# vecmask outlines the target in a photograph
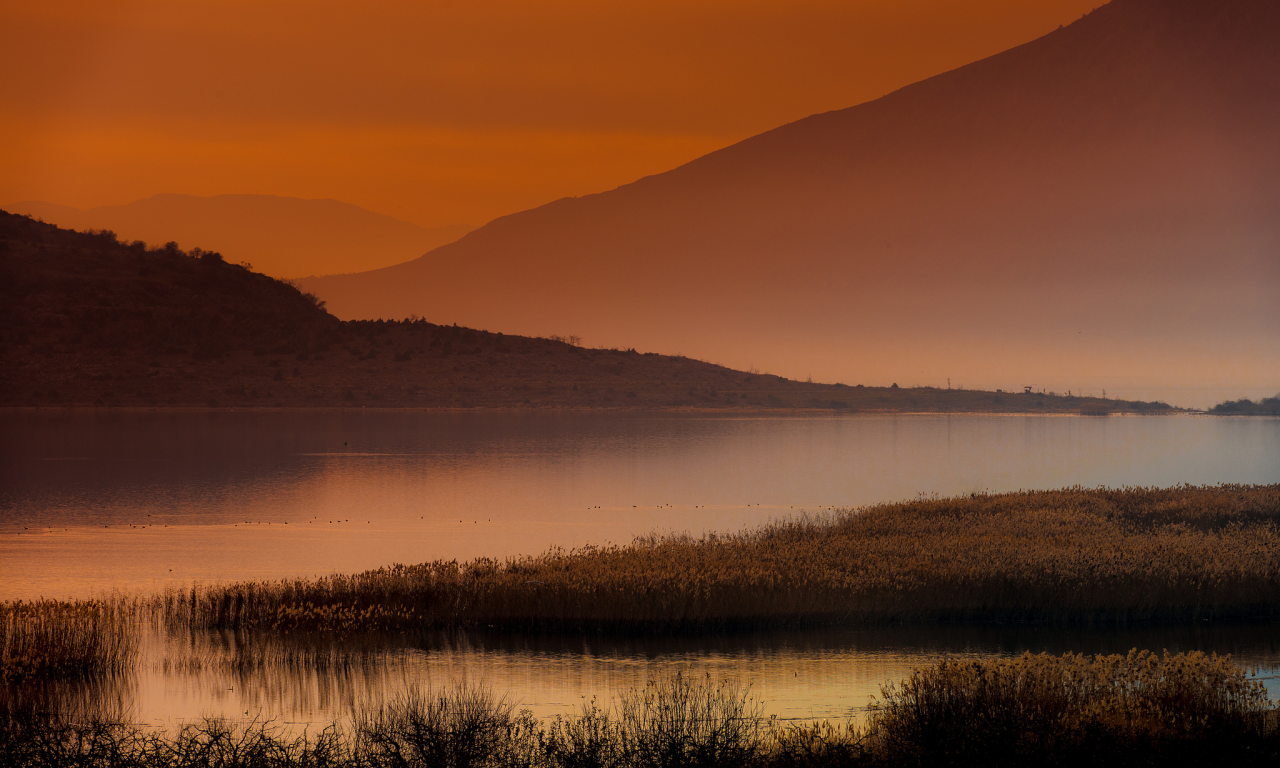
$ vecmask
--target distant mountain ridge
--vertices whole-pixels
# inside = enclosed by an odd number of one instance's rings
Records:
[[[401,263],[454,240],[473,229],[465,224],[427,229],[337,200],[321,199],[314,200],[270,195],[220,195],[208,197],[178,194],[160,194],[124,205],[101,206],[86,210],[38,201],[27,201],[5,206],[5,210],[33,216],[65,228],[113,230],[123,240],[139,239],[155,245],[175,241],[186,247],[196,246],[219,251],[233,262],[250,261],[254,268],[272,276],[289,278],[359,271]]]
[[[994,380],[1065,381],[1085,375],[1200,376],[1206,381],[1280,380],[1280,44],[1280,3],[1264,0],[1117,0],[1035,41],[854,107],[799,120],[633,184],[503,217],[412,262],[362,274],[303,281],[341,318],[416,315],[531,334],[563,329],[608,343],[615,339],[796,375],[877,380],[907,372],[929,382],[953,376],[980,387]]]
[[[577,339],[523,337],[413,319],[401,321],[338,321],[315,298],[290,284],[225,261],[218,252],[120,243],[112,233],[74,232],[0,210],[0,407],[94,406],[129,407],[345,407],[701,409],[907,410],[1061,413],[1164,412],[1168,405],[1042,393],[1012,393],[817,384],[728,368],[688,358],[622,349],[585,349]]]

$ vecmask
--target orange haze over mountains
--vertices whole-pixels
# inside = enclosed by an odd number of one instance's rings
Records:
[[[689,354],[793,376],[809,373],[826,380],[941,384],[946,377],[973,386],[1037,384],[1096,391],[1110,382],[1164,381],[1163,386],[1209,387],[1247,382],[1273,390],[1280,381],[1280,41],[1280,5],[1270,0],[1119,0],[1033,42],[855,107],[808,117],[610,192],[561,200],[493,222],[408,264],[362,274],[305,281],[342,318],[413,314],[524,334],[578,333],[593,341]]]
[[[255,193],[340,200],[427,228],[485,221],[566,196],[599,192],[663,170],[805,115],[855,104],[1038,36],[1089,11],[1099,0],[679,0],[550,0],[538,3],[486,0],[463,3],[317,0],[18,0],[0,5],[0,207],[18,200],[41,200],[82,209],[124,204],[160,193],[211,195]]]
[[[424,227],[498,219],[407,264],[354,275],[305,280],[340,318],[405,316],[524,334],[579,334],[590,344],[636,347],[825,381],[1075,389],[1152,397],[1152,391],[1223,387],[1259,397],[1280,387],[1280,6],[1271,0],[1117,0],[1072,23],[1094,2],[871,2],[586,4],[232,3],[34,3],[0,11],[5,28],[22,30],[1,51],[0,200],[40,199],[87,208],[175,190],[203,196],[249,192],[343,200]],[[1209,405],[1197,396],[1164,396],[1181,405]]]

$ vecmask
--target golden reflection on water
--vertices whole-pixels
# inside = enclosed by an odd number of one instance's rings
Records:
[[[92,689],[62,692],[75,712],[117,714],[138,723],[165,729],[211,716],[237,721],[268,720],[289,728],[314,730],[334,723],[349,725],[354,714],[411,688],[441,688],[459,682],[485,686],[541,718],[574,714],[592,698],[607,707],[620,692],[675,673],[731,680],[750,686],[751,696],[780,721],[860,718],[882,685],[942,658],[987,658],[1033,652],[1123,653],[1132,647],[1231,653],[1236,661],[1269,678],[1280,674],[1280,635],[1273,624],[1130,629],[1126,630],[1035,627],[905,627],[858,630],[825,629],[679,638],[627,638],[499,635],[463,632],[370,634],[350,637],[241,635],[221,633],[148,638],[135,675],[96,683]],[[1268,678],[1273,699],[1280,692]]]

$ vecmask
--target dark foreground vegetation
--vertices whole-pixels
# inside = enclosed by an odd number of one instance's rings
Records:
[[[1280,723],[1261,686],[1227,658],[1199,654],[1159,655],[1134,651],[1123,657],[1035,656],[985,662],[945,660],[886,687],[863,723],[783,725],[764,718],[748,690],[710,679],[668,678],[625,693],[605,710],[590,702],[578,715],[541,722],[482,689],[465,688],[410,694],[359,713],[349,730],[334,726],[315,734],[292,735],[272,725],[205,722],[171,734],[103,720],[81,724],[8,712],[0,732],[0,764],[17,768],[248,767],[451,768],[796,768],[812,766],[1032,765],[1069,766],[1269,765],[1280,758]]]
[[[917,387],[863,387],[793,381],[772,375],[738,371],[688,358],[616,349],[587,349],[575,338],[527,338],[418,320],[342,322],[329,315],[315,297],[198,248],[183,252],[174,242],[155,249],[140,242],[122,243],[110,232],[78,233],[0,211],[0,406],[575,408],[822,409],[844,411],[1007,412],[1108,414],[1169,412],[1167,405],[1038,392],[988,392]]]
[[[447,627],[664,632],[826,624],[949,621],[1135,622],[1265,617],[1280,615],[1280,486],[1214,486],[1023,492],[898,503],[779,522],[742,533],[695,538],[683,535],[651,536],[625,546],[588,547],[505,560],[439,561],[315,579],[233,584],[173,591],[157,599],[157,609],[170,627],[184,629],[269,629],[273,631],[342,631]]]
[[[1280,394],[1270,397],[1264,398],[1256,402],[1246,398],[1234,401],[1226,401],[1213,406],[1208,412],[1219,415],[1257,415],[1280,416]]]

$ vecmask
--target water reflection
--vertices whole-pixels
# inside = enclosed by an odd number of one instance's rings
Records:
[[[1280,483],[1280,420],[1195,417],[847,416],[794,417],[690,414],[568,413],[453,413],[338,411],[284,412],[39,412],[0,414],[0,598],[81,596],[117,588],[152,590],[199,581],[269,578],[355,571],[400,562],[507,555],[609,541],[622,542],[654,530],[733,530],[799,511],[983,490],[1227,482]]]
[[[93,721],[132,721],[136,719],[139,707],[146,700],[139,688],[139,676],[135,673],[114,672],[102,674],[84,675],[68,679],[44,679],[0,680],[0,722],[33,718],[43,720],[50,717],[57,717],[69,722],[82,723]]]
[[[1228,654],[1263,678],[1274,699],[1280,692],[1272,678],[1280,669],[1280,638],[1273,623],[1132,628],[1071,628],[1040,626],[930,626],[764,632],[683,637],[519,636],[467,632],[403,633],[333,637],[251,637],[226,635],[171,637],[152,645],[131,690],[131,710],[142,722],[167,727],[212,714],[237,720],[270,718],[301,726],[350,721],[352,714],[414,686],[444,687],[460,681],[487,686],[541,717],[576,713],[591,697],[607,704],[620,692],[676,672],[746,683],[767,714],[785,720],[858,718],[883,683],[902,679],[913,669],[944,657],[981,658],[1017,656],[1024,652],[1127,653],[1131,648]]]

